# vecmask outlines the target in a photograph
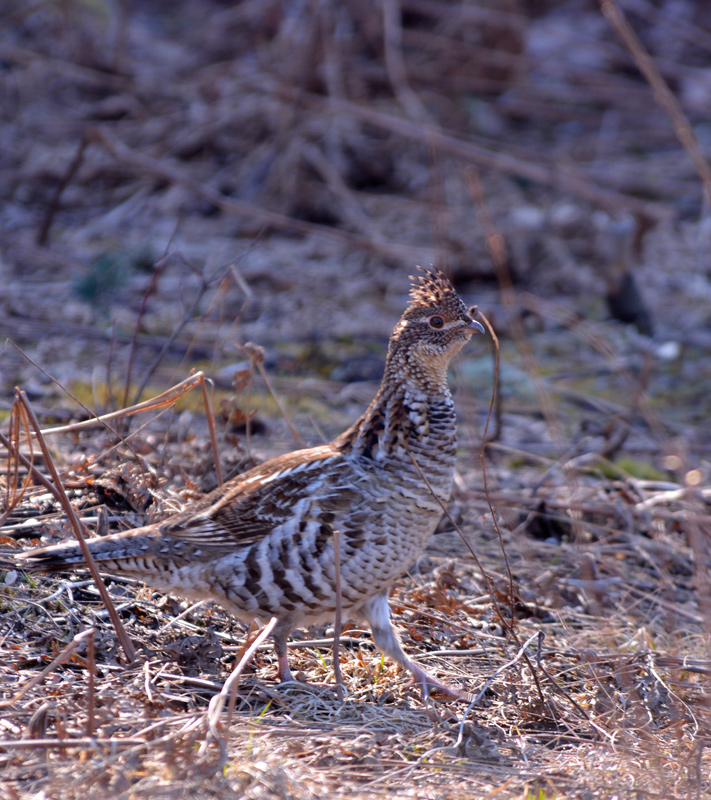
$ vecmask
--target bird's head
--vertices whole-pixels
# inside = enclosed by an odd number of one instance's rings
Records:
[[[451,283],[441,271],[435,268],[428,270],[420,268],[422,275],[412,278],[411,301],[396,327],[391,340],[388,359],[391,367],[405,370],[411,378],[432,385],[446,385],[447,368],[451,359],[474,334],[484,332],[483,326],[472,318],[472,313],[458,296]]]

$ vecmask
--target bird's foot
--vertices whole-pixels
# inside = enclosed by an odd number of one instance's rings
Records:
[[[416,664],[410,661],[408,667],[413,676],[413,684],[419,685],[425,699],[429,694],[429,690],[435,690],[445,695],[450,699],[466,702],[472,701],[472,697],[466,692],[455,687],[448,685],[428,673]]]
[[[278,657],[278,672],[277,677],[280,686],[290,684],[297,687],[312,688],[318,688],[316,684],[309,682],[303,672],[299,672],[295,675],[291,672],[287,658]]]
[[[291,683],[296,681],[290,669],[287,656],[285,655],[278,655],[278,679],[280,683]]]

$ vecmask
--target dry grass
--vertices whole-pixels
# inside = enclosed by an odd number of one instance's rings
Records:
[[[522,486],[491,490],[514,583],[504,571],[500,545],[475,476],[463,474],[452,507],[487,574],[483,577],[456,531],[439,533],[415,572],[398,586],[391,601],[406,649],[448,682],[464,686],[478,698],[472,706],[423,700],[406,676],[377,657],[363,631],[346,630],[340,662],[348,697],[340,702],[334,687],[328,631],[293,644],[292,661],[309,685],[275,686],[272,650],[260,648],[241,683],[230,727],[208,725],[208,703],[242,655],[245,630],[217,607],[180,604],[124,579],[109,579],[110,595],[140,655],[137,663],[128,667],[92,582],[76,577],[39,580],[8,571],[2,593],[3,679],[2,758],[8,796],[78,797],[92,791],[113,797],[188,797],[198,784],[207,797],[309,797],[317,795],[463,797],[474,795],[584,797],[704,797],[708,792],[709,680],[708,613],[698,588],[700,563],[708,558],[709,538],[693,536],[707,521],[704,488],[693,490],[657,481],[608,479],[568,463],[556,478],[533,490],[534,469],[523,468]],[[145,470],[155,459],[149,443],[158,436],[169,449],[177,439],[159,416],[149,432],[132,437],[133,447],[144,453],[143,472],[114,451],[115,467],[69,469],[63,478],[84,521],[118,529],[145,519],[134,499],[155,495],[154,512],[180,504],[185,497],[157,487]],[[29,519],[62,537],[63,514],[43,488],[27,491],[0,533],[15,539]],[[92,654],[85,636],[66,663],[52,669],[41,684],[11,700],[76,634],[94,628]],[[105,434],[86,432],[70,440],[74,458]]]

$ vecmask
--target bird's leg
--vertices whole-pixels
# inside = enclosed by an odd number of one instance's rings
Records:
[[[278,671],[278,677],[280,682],[291,682],[295,680],[290,669],[287,654],[287,640],[292,626],[279,623],[275,628],[272,634],[275,653],[277,657]]]
[[[424,697],[428,694],[428,689],[437,689],[453,699],[465,701],[469,700],[467,693],[447,685],[428,673],[406,656],[391,623],[387,596],[383,594],[378,594],[365,603],[359,610],[360,615],[367,621],[371,629],[374,642],[381,651],[400,665],[411,672],[416,682],[420,684]]]

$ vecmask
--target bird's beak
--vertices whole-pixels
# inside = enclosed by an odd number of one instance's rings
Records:
[[[485,329],[477,320],[472,320],[468,326],[469,331],[470,330],[474,333],[485,333]]]

